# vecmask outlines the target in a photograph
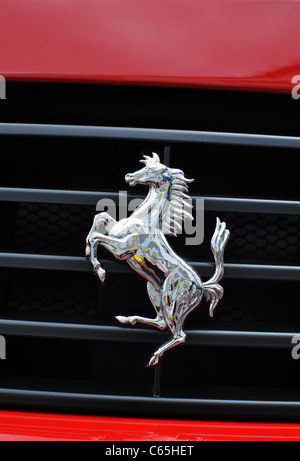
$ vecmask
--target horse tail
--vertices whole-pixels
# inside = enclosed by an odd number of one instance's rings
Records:
[[[208,281],[203,284],[204,290],[204,296],[209,303],[210,301],[210,316],[213,317],[215,309],[219,302],[224,296],[224,289],[219,283],[222,279],[224,275],[224,255],[225,249],[230,237],[230,231],[226,228],[226,224],[221,222],[219,218],[217,218],[217,223],[215,232],[211,243],[211,247],[215,260],[216,266],[216,270],[214,276]]]

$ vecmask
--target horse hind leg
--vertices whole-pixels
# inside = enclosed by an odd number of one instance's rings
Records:
[[[149,297],[154,307],[157,314],[157,318],[153,319],[137,316],[133,316],[127,317],[119,316],[115,318],[121,323],[124,324],[136,325],[138,323],[144,324],[158,328],[161,332],[167,329],[167,325],[164,319],[162,314],[161,303],[161,291],[157,291],[150,282],[147,285]]]
[[[167,326],[163,320],[162,320],[158,317],[155,319],[146,318],[138,316],[125,317],[121,316],[117,316],[116,319],[121,323],[125,325],[135,325],[138,323],[144,324],[155,327],[162,331],[166,330]]]
[[[156,365],[158,365],[160,359],[164,354],[167,351],[186,342],[186,335],[183,330],[184,323],[187,317],[199,304],[202,298],[202,291],[197,291],[192,300],[186,295],[181,295],[179,299],[178,298],[173,301],[169,312],[173,312],[172,316],[168,316],[168,327],[173,335],[173,339],[165,344],[155,352],[152,358],[149,363],[149,367]]]
[[[167,343],[157,350],[150,361],[148,367],[154,366],[159,364],[159,361],[165,352],[175,347],[185,343],[186,339],[186,334],[181,330],[175,334],[172,340]]]
[[[182,319],[178,318],[175,321],[175,316],[176,308],[181,307],[178,305],[186,304],[187,300],[181,300],[181,302],[175,301],[172,304],[171,308],[171,312],[173,312],[173,315],[168,317],[168,327],[171,332],[173,336],[173,339],[166,343],[162,346],[155,352],[148,365],[148,367],[158,365],[160,359],[164,354],[167,351],[186,342],[186,335],[183,331],[183,323]]]

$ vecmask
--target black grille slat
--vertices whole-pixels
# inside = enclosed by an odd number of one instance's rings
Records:
[[[0,253],[0,267],[9,268],[38,269],[45,270],[91,272],[90,264],[85,258],[77,257],[58,256]],[[245,279],[289,280],[296,281],[300,281],[300,267],[292,266],[260,265],[248,264],[225,264],[226,275],[228,278]],[[111,273],[133,274],[128,266],[120,263],[102,258],[102,263]],[[213,273],[214,267],[212,263],[202,263],[190,262],[188,263],[204,276],[210,277]]]
[[[74,126],[52,125],[0,124],[0,135],[19,136],[54,137],[60,137],[108,139],[135,140],[150,141],[166,143],[201,143],[206,144],[221,145],[277,148],[300,149],[300,138],[296,137],[259,135],[234,133],[219,133],[171,130],[130,128],[108,127]]]
[[[289,419],[298,419],[300,410],[300,403],[296,401],[282,401],[246,400],[206,399],[154,398],[134,396],[125,397],[108,395],[61,392],[51,392],[13,389],[0,389],[0,400],[3,406],[16,405],[24,407],[42,407],[49,410],[69,411],[79,413],[88,411],[92,413],[97,412],[96,408],[101,408],[103,413],[117,415],[127,413],[129,408],[132,415],[145,417],[145,413],[149,417],[159,414],[165,414],[172,418],[184,417],[189,418],[199,418],[199,416],[219,419],[230,416],[231,419],[241,418],[246,419],[261,419],[262,415],[267,419],[271,418],[276,420]]]
[[[143,343],[150,344],[161,343],[168,340],[169,336],[168,333],[161,333],[154,330],[137,328],[128,330],[117,327],[95,325],[71,324],[44,322],[39,322],[8,320],[3,319],[1,322],[1,330],[3,334],[10,335],[19,335],[25,337],[33,337],[56,338],[115,342],[125,342],[141,344]],[[252,348],[291,349],[292,339],[297,333],[262,332],[246,331],[238,331],[186,330],[188,335],[187,344],[191,346],[245,347]]]
[[[119,193],[110,191],[104,192],[100,190],[99,192],[85,191],[56,190],[4,188],[2,186],[0,200],[6,202],[21,202],[75,205],[79,205],[83,206],[90,205],[96,207],[98,201],[104,198],[112,199],[117,205],[119,198]],[[300,202],[296,201],[255,199],[243,198],[195,196],[191,196],[193,201],[205,199],[205,210],[210,211],[262,213],[296,215],[300,215]],[[130,199],[143,198],[146,196],[139,194],[135,194],[129,191],[128,196]]]
[[[267,385],[252,391],[246,388],[244,376],[241,387],[229,386],[230,378],[220,379],[220,387],[211,384],[224,348],[228,361],[232,347],[237,355],[240,347],[259,357],[262,350],[262,362],[270,351],[279,351],[281,358],[289,360],[293,337],[297,334],[285,318],[282,326],[279,306],[272,317],[268,303],[262,316],[251,311],[251,303],[244,306],[225,288],[224,307],[212,322],[203,316],[208,307],[203,306],[198,318],[188,321],[186,350],[180,349],[179,355],[192,352],[193,357],[198,347],[205,348],[198,351],[210,374],[205,372],[203,387],[187,383],[185,388],[171,382],[175,353],[171,352],[159,369],[143,371],[141,388],[138,383],[130,390],[131,377],[118,396],[109,394],[117,391],[118,375],[105,354],[105,370],[100,369],[106,343],[114,346],[114,354],[124,366],[127,359],[132,369],[134,359],[139,365],[147,359],[138,348],[158,346],[168,339],[170,335],[147,328],[123,328],[112,325],[114,314],[131,309],[125,304],[116,305],[116,297],[106,305],[98,282],[92,298],[84,296],[83,290],[70,287],[70,302],[57,300],[57,306],[44,315],[43,294],[31,297],[27,278],[22,284],[22,271],[41,271],[40,285],[43,291],[50,273],[68,274],[68,282],[71,275],[92,272],[90,264],[84,257],[84,240],[98,201],[107,197],[118,203],[119,195],[116,191],[105,192],[105,187],[98,192],[79,189],[62,190],[54,184],[53,189],[0,187],[0,200],[6,207],[13,206],[10,217],[15,219],[15,229],[11,229],[11,239],[0,253],[0,267],[6,274],[9,297],[1,309],[0,333],[9,338],[32,339],[31,349],[35,347],[35,341],[76,341],[86,343],[86,351],[94,355],[89,359],[90,373],[86,382],[73,384],[71,379],[58,381],[56,392],[46,392],[35,386],[35,381],[14,379],[13,373],[21,373],[21,366],[3,377],[0,386],[0,401],[2,405],[40,405],[44,408],[119,413],[128,412],[132,414],[199,417],[281,417],[300,418],[300,397],[289,381],[288,385],[296,400],[290,402],[288,391],[276,389],[268,395]],[[206,211],[212,215],[218,213],[232,228],[234,239],[227,248],[225,285],[232,286],[236,281],[238,293],[240,281],[252,282],[246,295],[255,302],[255,286],[260,286],[261,304],[268,298],[261,285],[264,281],[278,285],[278,290],[286,291],[287,303],[292,304],[295,291],[290,285],[300,281],[300,260],[294,239],[300,215],[300,201],[286,200],[201,196],[197,192],[192,195],[193,201],[204,198]],[[31,142],[38,138],[79,139],[142,141],[159,144],[165,162],[172,165],[172,146],[194,145],[235,146],[266,149],[267,154],[274,148],[287,150],[300,149],[300,138],[292,137],[246,134],[83,126],[0,124],[0,135],[31,138]],[[240,251],[252,232],[261,237],[263,228],[271,231],[272,222],[278,223],[280,219],[284,220],[277,227],[276,246],[268,248],[262,238],[265,254],[250,246],[245,253]],[[203,278],[210,277],[214,270],[210,255],[203,258],[196,252],[187,259]],[[126,265],[107,258],[101,258],[102,265],[113,275],[136,277]],[[74,214],[73,227],[79,236],[70,241],[70,230],[60,239],[59,226],[68,227]],[[37,370],[37,376],[46,388],[53,389],[45,370]],[[285,253],[278,251],[286,240],[285,228],[291,243]],[[49,232],[45,231],[52,216],[57,214],[59,218]],[[44,216],[45,222],[40,226],[34,220],[34,216]],[[53,376],[59,376],[60,368],[52,364]],[[109,389],[109,372],[115,378],[114,385]],[[129,194],[129,198],[145,197],[138,192]],[[273,356],[269,366],[272,371],[277,358]],[[287,373],[295,369],[293,362],[287,369]],[[204,317],[204,324],[199,328],[193,327],[193,323],[201,325]],[[218,372],[226,374],[226,364]],[[234,316],[234,309],[241,312],[241,316]],[[60,385],[68,391],[60,393]],[[239,383],[238,374],[232,379]],[[263,215],[267,216],[266,221],[260,221]],[[286,308],[281,296],[282,309]],[[250,226],[251,222],[256,224],[255,229]],[[226,396],[221,399],[213,394]],[[140,299],[143,305],[146,295]],[[235,358],[238,368],[240,359]],[[253,377],[254,384],[259,374]],[[134,397],[127,394],[135,391]],[[283,395],[282,401],[275,400]],[[125,355],[132,350],[132,356]],[[83,392],[75,393],[81,387]],[[151,397],[151,379],[153,384]],[[98,385],[99,392],[94,392]]]

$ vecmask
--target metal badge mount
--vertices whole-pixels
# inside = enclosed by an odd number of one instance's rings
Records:
[[[86,255],[90,260],[99,279],[104,282],[106,274],[98,259],[97,250],[99,245],[109,250],[116,259],[127,262],[132,269],[148,280],[148,294],[156,313],[156,318],[151,319],[138,316],[124,317],[120,316],[116,318],[122,325],[133,325],[140,323],[155,327],[162,331],[169,330],[173,338],[155,352],[148,366],[157,365],[164,352],[186,342],[186,335],[183,330],[185,321],[189,314],[197,308],[203,298],[210,302],[209,316],[213,316],[215,308],[224,295],[224,291],[220,283],[224,275],[224,252],[231,233],[218,218],[215,232],[212,239],[211,246],[216,265],[215,274],[209,281],[203,282],[198,274],[174,252],[165,235],[177,235],[181,229],[180,221],[192,218],[189,202],[188,185],[194,180],[188,180],[182,171],[162,164],[157,153],[151,157],[145,156],[143,162],[146,166],[135,173],[126,175],[126,181],[131,187],[140,184],[149,186],[149,192],[144,202],[133,213],[129,218],[118,222],[106,213],[97,214],[87,239]],[[100,232],[104,225],[106,233]]]

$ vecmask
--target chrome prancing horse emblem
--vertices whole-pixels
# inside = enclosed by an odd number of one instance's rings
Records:
[[[121,324],[134,325],[138,323],[146,324],[157,328],[162,331],[169,330],[173,338],[157,350],[150,361],[149,366],[157,365],[160,359],[166,351],[178,345],[185,343],[186,335],[183,330],[185,320],[191,312],[195,310],[203,298],[210,302],[210,316],[213,317],[215,308],[223,296],[224,291],[219,283],[224,275],[224,251],[230,236],[225,223],[221,223],[218,217],[215,233],[212,239],[211,247],[215,259],[216,267],[214,276],[204,284],[198,274],[173,251],[164,234],[178,235],[179,230],[178,219],[194,218],[186,211],[189,198],[187,185],[194,181],[186,179],[183,171],[170,168],[162,164],[158,155],[153,153],[153,157],[145,157],[142,161],[146,166],[142,169],[126,176],[126,180],[129,185],[144,184],[150,187],[149,194],[143,203],[128,219],[124,219],[118,222],[105,212],[96,216],[91,230],[87,238],[86,254],[90,259],[97,276],[104,282],[106,273],[97,258],[97,249],[99,244],[108,250],[119,260],[126,261],[131,268],[148,280],[148,293],[157,315],[155,319],[151,319],[137,316],[127,317],[116,317]],[[106,233],[101,233],[100,229],[104,226]]]

